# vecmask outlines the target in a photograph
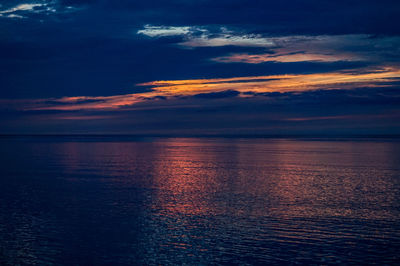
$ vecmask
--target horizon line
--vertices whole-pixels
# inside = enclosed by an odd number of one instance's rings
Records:
[[[21,134],[0,134],[0,138],[15,137],[50,137],[48,138],[57,137],[80,137],[84,138],[99,137],[110,138],[114,137],[147,138],[249,138],[282,139],[299,138],[314,139],[312,138],[331,139],[345,138],[352,139],[366,139],[370,138],[383,139],[400,139],[400,134],[143,134],[109,133],[103,133],[99,134],[95,133],[69,133],[65,134],[55,133],[43,133],[35,134],[31,133],[27,134],[25,133]]]

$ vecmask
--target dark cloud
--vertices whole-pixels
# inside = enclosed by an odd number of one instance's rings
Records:
[[[17,111],[3,110],[0,114],[1,119],[5,122],[0,126],[1,132],[14,133],[23,133],[28,127],[32,132],[57,133],[120,133],[151,134],[208,134],[212,133],[217,135],[230,134],[359,134],[400,134],[400,128],[398,124],[400,117],[400,87],[381,87],[379,88],[360,88],[352,90],[324,90],[299,93],[280,93],[254,94],[250,98],[234,97],[219,97],[237,95],[236,91],[226,91],[219,95],[212,94],[205,97],[187,97],[150,101],[114,110],[85,110],[63,111],[47,110],[25,111]]]
[[[299,104],[300,106],[309,105],[341,106],[352,105],[361,105],[368,106],[385,105],[400,106],[400,87],[387,88],[381,87],[383,88],[360,88],[349,90],[319,90],[300,93],[289,92],[281,93],[277,92],[269,93],[250,93],[254,96],[262,96],[274,99],[274,104]]]
[[[45,100],[47,101],[43,101],[42,104],[46,105],[50,105],[52,106],[57,105],[61,106],[64,105],[69,105],[72,103],[70,102],[65,102],[57,100]],[[79,104],[96,103],[100,103],[104,102],[104,100],[96,99],[79,99],[75,101],[74,100],[74,104]]]
[[[228,90],[226,91],[210,93],[207,93],[197,94],[191,97],[199,98],[210,99],[215,99],[226,98],[235,97],[239,95],[240,94],[238,91],[232,90]]]

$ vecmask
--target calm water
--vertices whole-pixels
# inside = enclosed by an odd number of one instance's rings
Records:
[[[394,264],[400,260],[400,142],[366,140],[358,141],[278,140],[246,139],[182,139],[44,138],[20,138],[0,138],[0,264],[13,265],[24,264],[41,265],[45,264],[70,265],[186,264],[296,264],[329,264],[333,263],[356,264]]]

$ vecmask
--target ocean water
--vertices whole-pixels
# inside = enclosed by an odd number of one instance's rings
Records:
[[[243,139],[175,138],[58,137],[1,137],[0,146],[0,265],[68,265],[225,264],[323,264],[395,264],[400,262],[400,142],[391,140],[359,140]]]

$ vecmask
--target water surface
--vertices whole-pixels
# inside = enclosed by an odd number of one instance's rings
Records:
[[[187,264],[295,264],[329,264],[333,263],[356,264],[395,264],[400,258],[400,142],[387,140],[337,140],[243,139],[163,138],[141,139],[50,137],[2,137],[0,141],[0,264],[13,265],[41,265],[46,264],[69,265]]]

